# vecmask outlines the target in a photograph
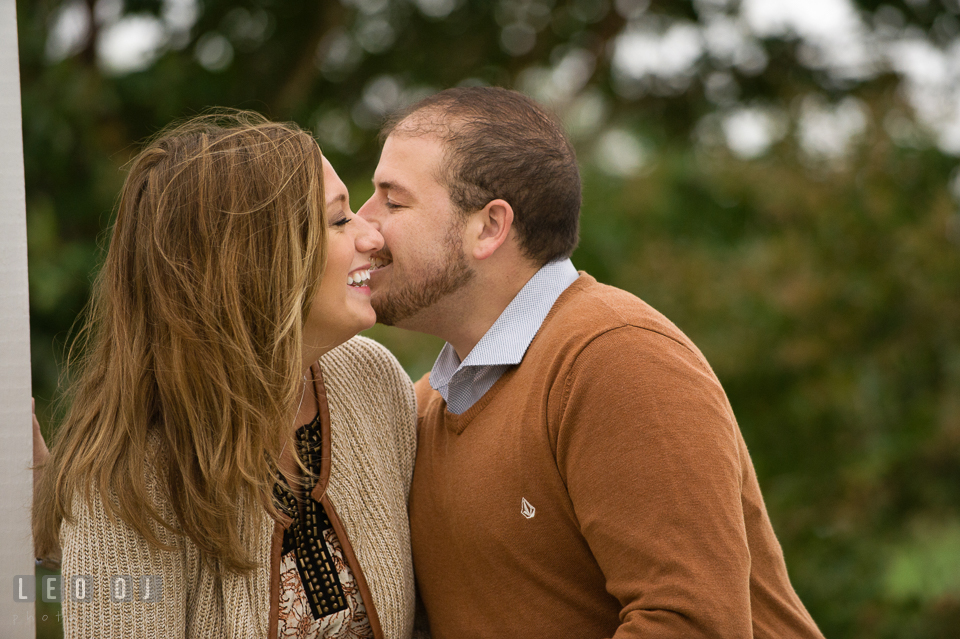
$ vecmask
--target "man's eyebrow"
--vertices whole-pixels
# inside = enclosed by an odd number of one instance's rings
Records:
[[[401,196],[406,197],[413,198],[412,192],[400,185],[394,182],[384,181],[379,181],[375,186],[380,189],[395,192]]]

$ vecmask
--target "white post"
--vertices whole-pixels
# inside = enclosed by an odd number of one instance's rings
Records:
[[[33,639],[35,635],[34,603],[16,601],[22,594],[32,600],[34,593],[28,590],[32,581],[18,583],[17,576],[34,575],[34,567],[30,525],[32,444],[30,403],[31,387],[25,200],[16,11],[16,0],[0,0],[0,636],[11,639]]]

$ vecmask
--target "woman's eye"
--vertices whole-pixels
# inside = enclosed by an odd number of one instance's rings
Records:
[[[336,228],[342,227],[349,223],[351,220],[346,217],[341,217],[331,223],[331,227],[338,227]]]

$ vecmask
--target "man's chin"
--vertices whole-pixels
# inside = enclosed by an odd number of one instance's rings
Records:
[[[371,303],[376,315],[376,323],[381,325],[392,326],[394,325],[393,319],[388,308],[380,302],[382,301],[382,295],[378,295],[377,290],[371,285]]]
[[[392,278],[385,282],[372,278],[371,287],[371,303],[376,313],[378,323],[385,325],[421,332],[426,328],[432,326],[438,318],[435,313],[442,313],[445,305],[437,305],[463,289],[477,275],[468,267],[460,249],[452,245],[447,254],[454,257],[430,270],[434,274],[429,277],[410,276],[409,280],[402,282]]]
[[[372,301],[372,305],[376,314],[376,323],[379,324],[392,327],[397,325],[397,319],[395,314],[392,309],[385,305],[378,305],[374,298]]]
[[[409,318],[399,318],[389,313],[382,313],[378,311],[376,323],[385,326],[400,328],[407,328],[404,321]]]
[[[415,318],[422,315],[432,304],[425,305],[404,303],[397,303],[397,300],[385,300],[381,298],[379,304],[375,296],[371,301],[377,317],[378,324],[404,329],[415,329]]]

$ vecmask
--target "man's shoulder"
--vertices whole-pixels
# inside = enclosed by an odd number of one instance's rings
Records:
[[[424,374],[421,378],[414,383],[414,387],[416,396],[417,412],[421,418],[425,413],[429,404],[433,401],[438,398],[442,399],[441,394],[430,386],[430,372]]]
[[[700,353],[689,338],[670,320],[639,297],[631,292],[598,282],[583,272],[580,277],[561,295],[544,324],[544,332],[559,336],[570,345],[579,342],[584,345],[613,330],[624,329],[622,333],[640,336],[648,335],[658,335],[695,352]]]

